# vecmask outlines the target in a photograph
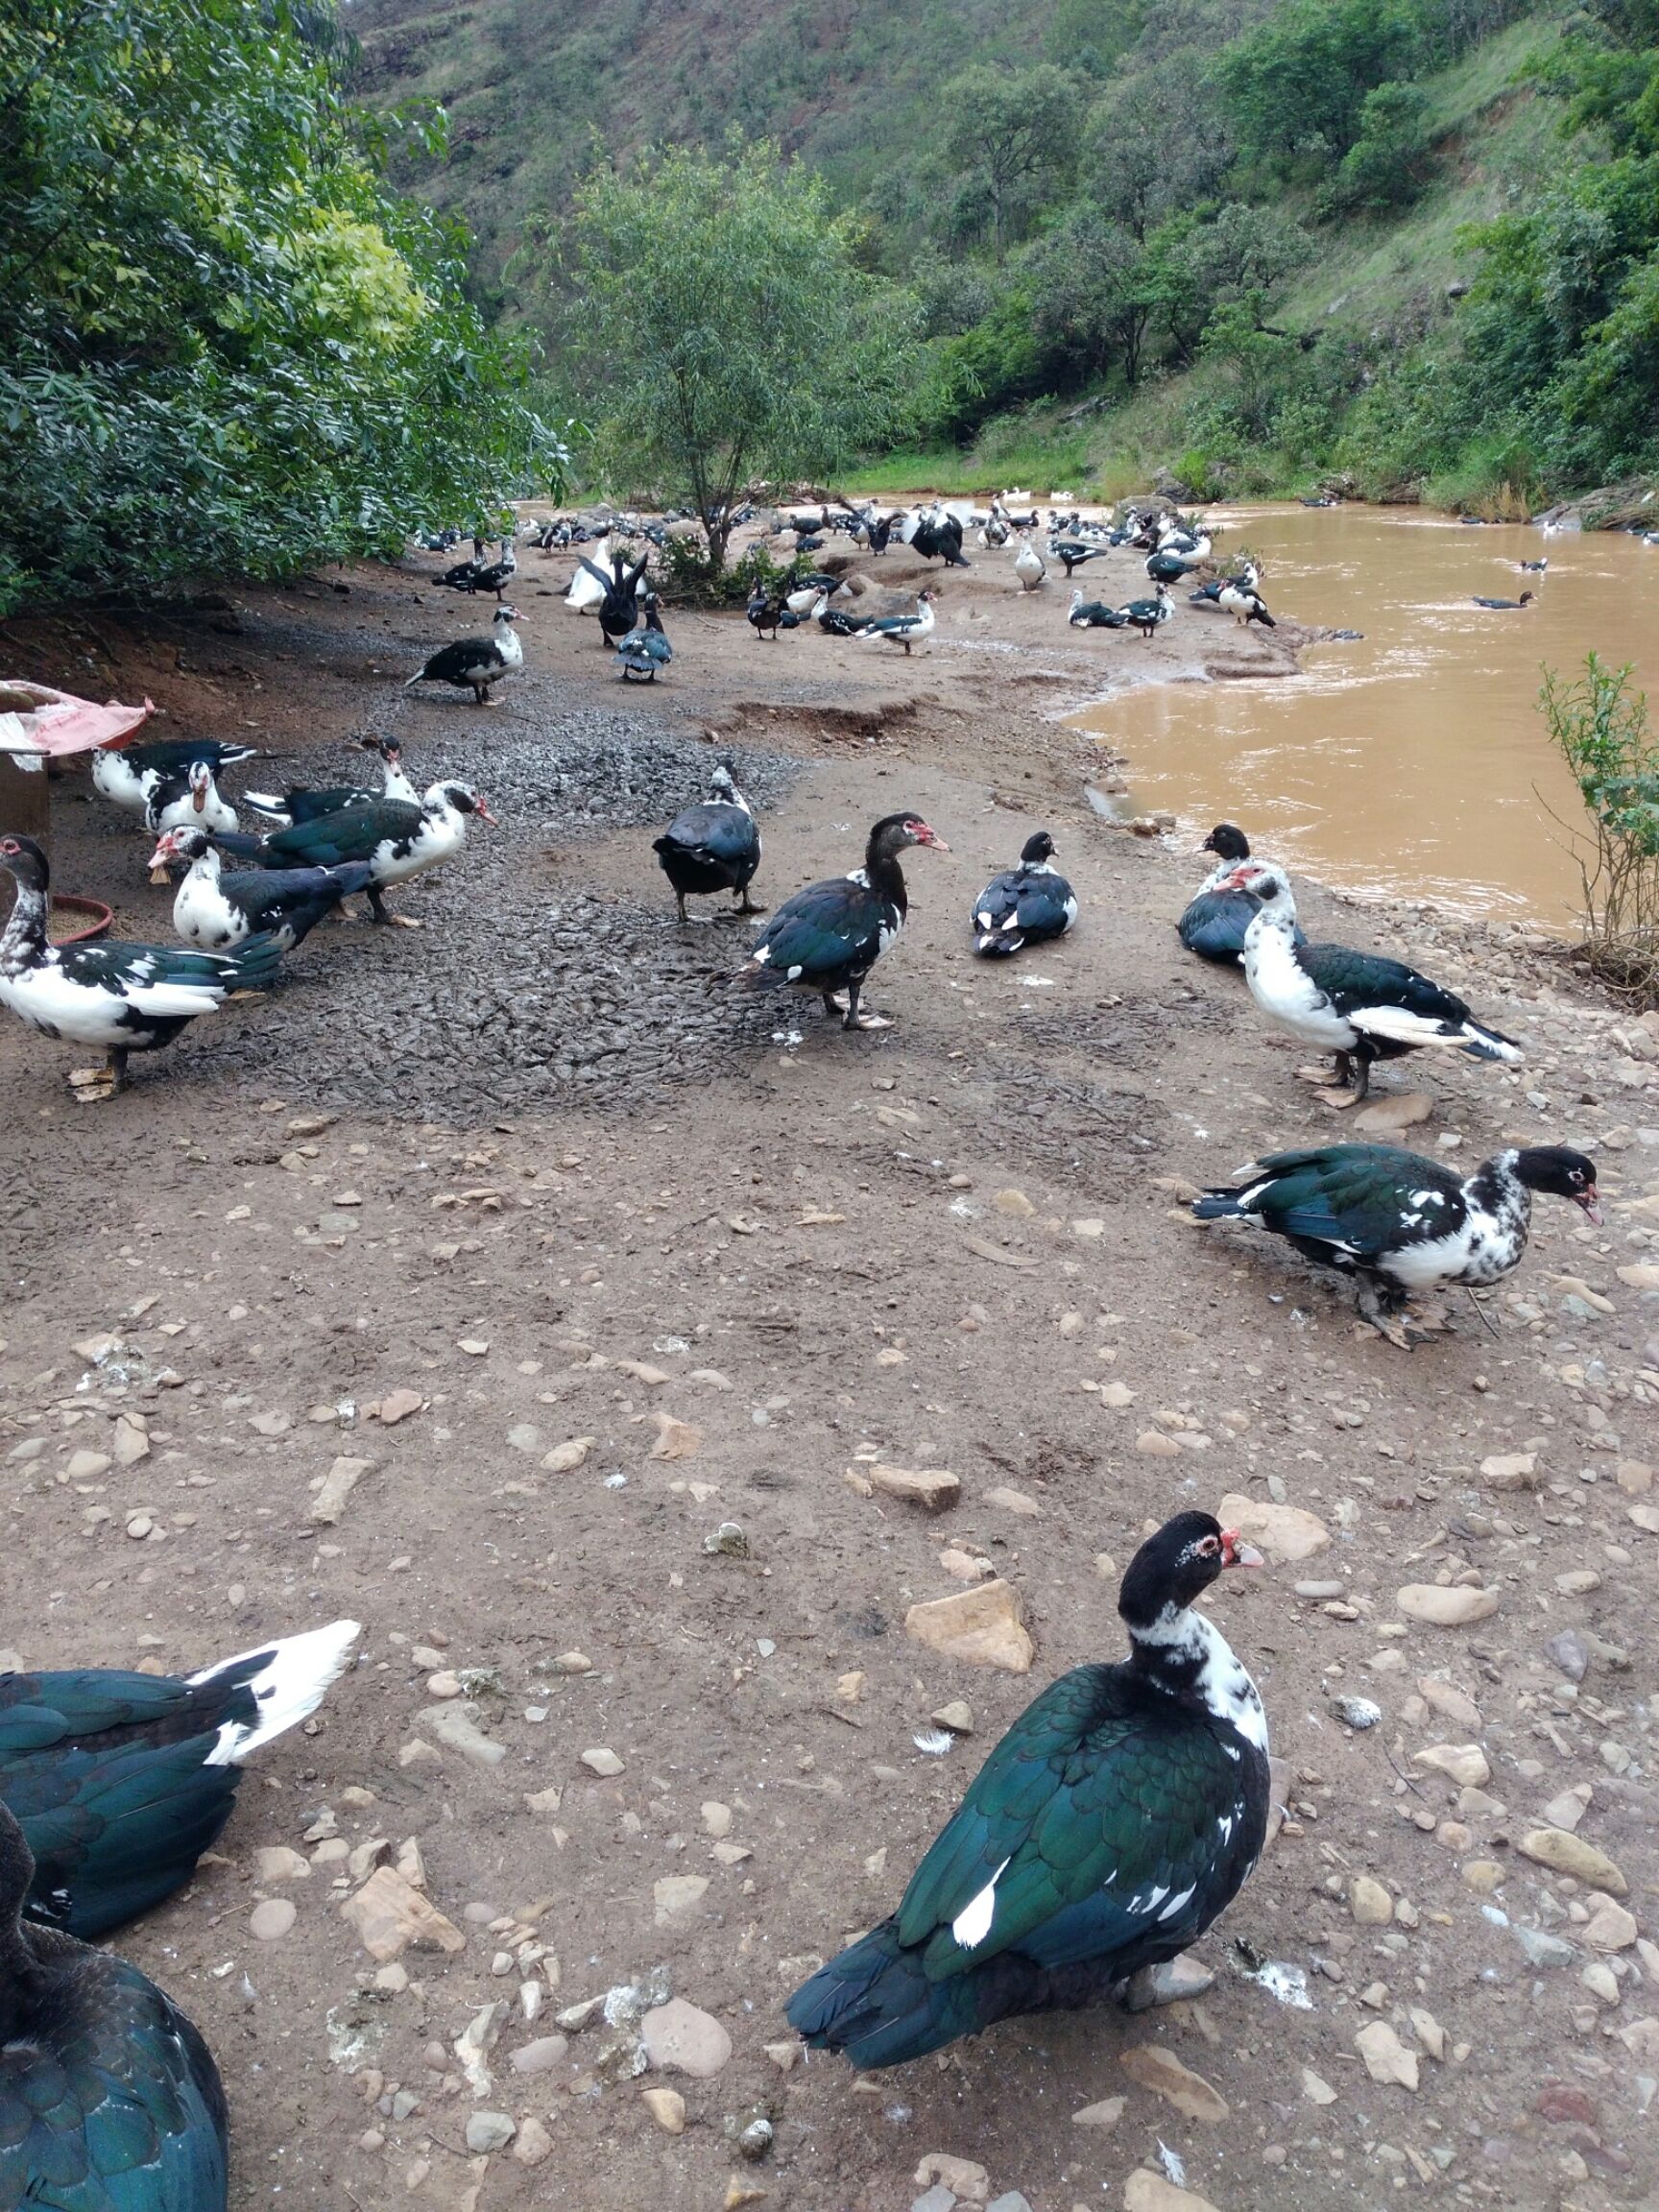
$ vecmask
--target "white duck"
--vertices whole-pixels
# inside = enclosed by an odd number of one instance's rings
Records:
[[[1024,590],[1032,591],[1044,584],[1046,574],[1046,565],[1028,535],[1022,533],[1021,547],[1012,565]]]

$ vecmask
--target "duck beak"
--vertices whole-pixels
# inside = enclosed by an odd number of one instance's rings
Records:
[[[919,824],[917,830],[916,838],[917,844],[949,854],[950,848],[945,840],[925,824]]]
[[[1597,1190],[1593,1185],[1588,1190],[1575,1194],[1574,1202],[1580,1207],[1591,1223],[1599,1226],[1604,1221]]]
[[[498,818],[492,813],[484,797],[480,794],[475,799],[475,811],[482,821],[493,826],[498,826]]]
[[[158,844],[149,862],[149,880],[153,885],[163,886],[169,882],[167,864],[172,853],[171,841],[164,837]]]
[[[1221,1535],[1222,1552],[1222,1565],[1224,1569],[1233,1567],[1261,1568],[1264,1566],[1264,1558],[1260,1551],[1243,1540],[1238,1529],[1222,1529]]]

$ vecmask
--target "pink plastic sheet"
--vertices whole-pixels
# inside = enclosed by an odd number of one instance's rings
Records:
[[[36,766],[46,757],[62,757],[108,745],[120,746],[129,740],[154,710],[149,698],[138,708],[110,701],[101,706],[45,685],[22,680],[0,678],[0,750],[20,766]]]

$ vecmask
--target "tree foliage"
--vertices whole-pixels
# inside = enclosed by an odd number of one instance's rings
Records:
[[[49,593],[150,589],[194,573],[274,573],[317,557],[395,548],[421,518],[493,516],[506,494],[558,466],[559,449],[529,408],[516,350],[486,331],[462,294],[465,241],[456,229],[390,193],[381,175],[387,133],[356,115],[341,90],[345,43],[330,6],[296,0],[7,0],[0,27],[0,455],[9,496],[0,517],[0,611]]]
[[[580,378],[588,415],[600,434],[602,463],[629,489],[655,488],[689,503],[708,527],[712,564],[722,566],[733,510],[751,477],[824,476],[901,432],[917,365],[915,302],[857,265],[858,225],[832,214],[823,181],[781,160],[775,145],[733,143],[718,156],[685,149],[657,153],[624,168],[602,164],[585,179],[575,203],[572,325],[583,328]]]
[[[946,84],[940,97],[949,121],[944,150],[969,178],[982,180],[990,213],[994,246],[1000,248],[1007,235],[1014,202],[1022,187],[1070,171],[1070,149],[1082,108],[1078,80],[1051,62],[1018,72],[978,62]]]

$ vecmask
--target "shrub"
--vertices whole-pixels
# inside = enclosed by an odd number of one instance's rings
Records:
[[[1659,1001],[1659,741],[1649,729],[1646,694],[1632,690],[1633,668],[1608,669],[1594,652],[1587,656],[1582,677],[1570,684],[1547,668],[1538,702],[1552,737],[1580,791],[1593,827],[1591,854],[1580,854],[1585,958],[1597,976],[1647,1005]]]

